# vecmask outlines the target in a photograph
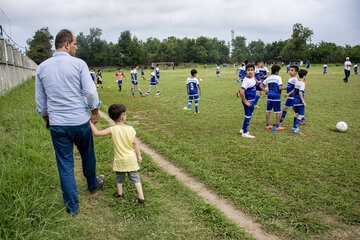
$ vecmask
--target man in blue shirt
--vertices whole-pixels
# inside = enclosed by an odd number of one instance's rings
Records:
[[[36,110],[43,118],[47,127],[50,131],[57,162],[64,203],[67,209],[67,212],[73,215],[77,215],[79,206],[78,200],[78,196],[74,172],[73,145],[76,145],[80,153],[82,159],[83,173],[87,180],[88,191],[93,192],[101,188],[106,178],[103,174],[96,177],[96,160],[94,150],[92,133],[89,124],[90,119],[88,110],[92,111],[91,120],[95,124],[98,120],[98,109],[102,103],[99,100],[96,88],[90,76],[87,64],[82,60],[74,57],[77,47],[76,42],[76,38],[72,32],[64,28],[56,35],[55,44],[56,51],[53,56],[40,64],[37,69],[35,79],[35,88]]]

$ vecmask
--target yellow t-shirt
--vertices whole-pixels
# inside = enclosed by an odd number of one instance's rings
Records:
[[[125,172],[136,171],[140,169],[138,164],[135,150],[133,146],[133,142],[135,138],[136,132],[134,128],[130,126],[125,125],[125,126],[116,125],[111,127],[110,126],[112,140],[114,145],[114,157],[113,170],[119,172]]]

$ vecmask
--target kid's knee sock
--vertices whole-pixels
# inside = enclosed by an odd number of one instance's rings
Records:
[[[248,128],[251,118],[246,118],[245,116],[244,120],[242,130],[243,128],[243,133],[247,133],[248,132]]]
[[[134,89],[131,89],[132,93],[132,96],[134,96]]]
[[[140,95],[142,95],[142,92],[139,90]]]
[[[282,113],[280,120],[280,123],[281,125],[286,116],[287,112],[287,111],[284,110]]]
[[[189,101],[188,105],[188,109],[191,109],[192,101]]]
[[[298,128],[299,123],[300,125],[301,120],[299,120],[296,116],[294,119],[294,123],[293,127],[294,129]]]
[[[260,97],[261,96],[256,95],[255,99],[254,106],[256,106]]]
[[[198,113],[198,100],[195,100],[195,112]]]

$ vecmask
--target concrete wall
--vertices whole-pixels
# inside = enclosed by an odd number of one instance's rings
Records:
[[[0,95],[4,95],[7,92],[13,88],[29,79],[35,75],[36,67],[37,69],[37,64],[17,50],[10,44],[5,43],[4,38],[0,37]]]

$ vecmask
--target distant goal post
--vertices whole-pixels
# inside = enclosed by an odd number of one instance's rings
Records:
[[[171,67],[174,66],[174,62],[153,62],[155,63],[151,63],[151,66],[155,68],[157,67],[158,64],[160,68],[165,68],[165,66]]]

